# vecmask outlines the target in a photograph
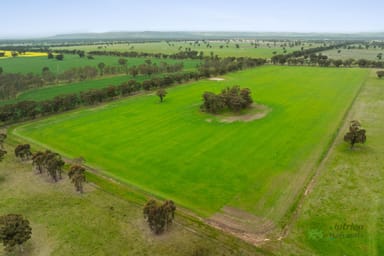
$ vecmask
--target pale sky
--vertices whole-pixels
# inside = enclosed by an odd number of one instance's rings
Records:
[[[133,0],[5,0],[1,0],[0,25],[0,39],[12,37],[30,37],[49,36],[66,33],[104,32],[115,31],[236,31],[271,32],[384,32],[384,0],[324,0],[320,1],[302,0],[291,1],[287,0],[225,0],[220,1],[198,0],[187,1],[177,0]]]

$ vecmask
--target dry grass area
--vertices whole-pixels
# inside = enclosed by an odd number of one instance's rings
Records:
[[[243,242],[223,235],[219,235],[217,231],[200,225],[195,220],[193,225],[186,227],[187,220],[180,216],[176,216],[176,222],[168,232],[160,236],[156,236],[152,234],[143,219],[141,206],[105,192],[93,184],[85,184],[85,193],[81,195],[75,192],[74,187],[64,175],[64,179],[57,183],[53,183],[47,176],[36,174],[32,169],[31,162],[21,162],[13,157],[13,147],[6,146],[7,154],[5,158],[0,164],[0,215],[10,213],[18,213],[23,215],[30,221],[32,228],[32,238],[25,244],[23,253],[17,253],[17,255],[41,256],[50,255],[187,255],[194,255],[198,251],[210,253],[206,255],[257,255],[257,248],[244,248]],[[0,256],[6,255],[1,245],[0,247]]]

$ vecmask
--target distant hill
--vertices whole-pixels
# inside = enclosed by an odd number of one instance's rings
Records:
[[[48,38],[54,40],[130,40],[136,41],[159,40],[180,40],[225,39],[236,39],[240,38],[245,39],[311,39],[315,40],[317,39],[322,40],[326,39],[333,40],[384,40],[384,33],[309,33],[267,32],[184,32],[182,31],[168,32],[144,31],[142,32],[116,32],[94,33],[61,34]]]

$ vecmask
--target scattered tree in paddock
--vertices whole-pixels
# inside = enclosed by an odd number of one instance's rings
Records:
[[[355,143],[365,143],[366,139],[366,131],[365,129],[361,129],[361,125],[359,121],[355,120],[354,120],[350,122],[349,132],[346,133],[344,137],[344,141],[350,143],[352,149]]]
[[[53,53],[52,52],[48,52],[48,57],[47,55],[48,59],[53,59],[54,57]]]
[[[378,78],[381,79],[383,76],[384,78],[384,70],[380,70],[376,72]]]
[[[14,151],[15,152],[15,156],[21,159],[22,160],[28,160],[32,155],[31,151],[30,146],[29,144],[21,144],[17,145]]]
[[[100,71],[100,76],[103,76],[104,72],[104,69],[106,65],[104,64],[106,63],[100,62],[98,65],[98,67]]]
[[[32,230],[30,226],[29,221],[21,215],[17,214],[9,214],[0,216],[0,239],[5,247],[6,251],[11,252],[15,249],[16,246],[19,246],[21,252],[23,250],[23,246],[22,246],[25,242],[31,238]]]
[[[62,179],[62,168],[64,165],[65,164],[61,157],[58,153],[55,153],[48,151],[45,152],[44,161],[44,165],[47,171],[48,175],[52,178],[54,182],[56,182],[60,179]]]
[[[160,102],[163,102],[164,97],[167,95],[167,91],[163,88],[161,88],[157,90],[156,95],[160,98]]]
[[[63,61],[64,57],[64,55],[62,54],[58,54],[58,56],[57,54],[55,58],[60,61]]]
[[[175,215],[176,207],[173,201],[169,200],[165,201],[162,205],[158,205],[158,203],[154,200],[149,200],[145,206],[143,210],[144,218],[148,223],[151,230],[156,234],[160,234],[167,230],[172,223]]]
[[[77,192],[82,193],[83,193],[83,183],[86,181],[85,170],[84,168],[78,165],[73,165],[70,169],[68,175],[71,181],[74,185],[76,189]]]
[[[0,148],[3,149],[4,147],[4,145],[3,145],[5,141],[5,140],[7,137],[8,136],[4,133],[0,133]]]
[[[122,66],[123,68],[124,66],[125,72],[127,75],[128,73],[127,64],[127,60],[123,58],[121,58],[118,60],[118,64]]]
[[[45,154],[43,152],[39,151],[35,153],[34,153],[32,157],[32,164],[35,170],[40,174],[42,174],[44,170],[44,160]]]

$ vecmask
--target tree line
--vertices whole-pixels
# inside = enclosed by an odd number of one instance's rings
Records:
[[[287,65],[285,64],[292,65],[307,65],[311,66],[332,67],[350,67],[357,66],[363,68],[384,68],[384,61],[377,61],[364,59],[360,59],[356,60],[357,59],[349,58],[344,60],[340,59],[335,59],[329,58],[321,53],[317,54],[313,53],[312,54],[299,57],[295,57],[286,55],[275,55],[271,58],[271,62],[274,64]]]
[[[164,59],[204,59],[205,57],[203,51],[196,51],[189,49],[186,50],[177,52],[177,53],[170,54],[160,53],[149,53],[145,52],[129,51],[124,52],[118,51],[91,51],[87,53],[93,55],[98,56],[108,56],[129,57],[146,57]],[[62,52],[64,51],[59,51]]]

